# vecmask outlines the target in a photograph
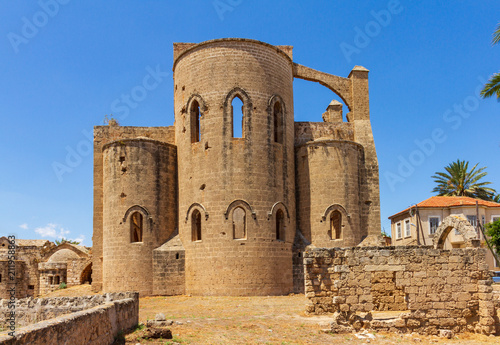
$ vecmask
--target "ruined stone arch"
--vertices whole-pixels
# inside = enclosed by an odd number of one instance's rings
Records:
[[[41,262],[46,262],[56,253],[62,250],[69,250],[75,253],[78,257],[82,258],[86,258],[90,255],[77,247],[77,246],[67,242],[66,242],[54,247],[50,250],[42,257]]]
[[[250,211],[251,215],[254,220],[256,219],[256,214],[255,212],[247,201],[241,199],[237,199],[237,200],[232,201],[229,205],[224,214],[226,220],[228,220],[231,211],[237,207],[241,207]]]
[[[463,216],[452,215],[445,218],[442,222],[437,229],[433,239],[434,248],[439,249],[443,249],[445,241],[448,235],[452,229],[455,229],[463,236],[466,247],[474,247],[472,240],[477,239],[477,234],[474,228]]]
[[[92,283],[92,262],[89,262],[87,266],[83,269],[80,275],[80,284],[83,284],[87,282],[90,284]]]
[[[223,106],[224,110],[223,127],[223,135],[226,136],[233,137],[233,114],[232,103],[234,98],[237,97],[242,101],[243,105],[243,113],[242,126],[243,124],[242,138],[248,139],[251,138],[252,120],[252,115],[253,105],[251,99],[245,90],[239,87],[236,87],[230,90],[224,101]]]
[[[318,71],[308,67],[301,65],[297,63],[294,63],[294,78],[296,78],[314,82],[317,82],[323,86],[329,89],[341,98],[344,103],[351,112],[352,110],[352,82],[349,78],[345,78],[338,76],[332,75],[324,72]]]
[[[185,222],[187,223],[190,215],[194,209],[199,209],[197,210],[202,211],[205,217],[205,220],[208,220],[209,216],[209,213],[207,212],[205,207],[200,203],[194,203],[190,205],[186,213],[186,215]]]

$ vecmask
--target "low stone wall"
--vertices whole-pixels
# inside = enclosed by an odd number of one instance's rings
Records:
[[[110,293],[102,295],[75,297],[64,297],[42,298],[35,299],[29,298],[17,300],[15,312],[17,325],[14,336],[10,336],[8,331],[0,333],[0,345],[21,344],[27,343],[35,345],[50,344],[111,344],[120,331],[129,329],[138,324],[139,294],[130,292],[124,293]],[[3,300],[0,303],[0,310],[2,314],[2,328],[7,329],[8,312],[7,301]]]
[[[305,279],[305,291],[310,303],[306,307],[309,313],[321,314],[330,312],[343,313],[348,319],[357,320],[366,328],[376,328],[377,324],[365,318],[363,323],[355,314],[376,311],[402,311],[399,319],[389,326],[382,324],[377,326],[393,328],[403,332],[418,332],[432,334],[437,334],[440,329],[449,329],[455,332],[470,331],[488,334],[495,333],[495,327],[498,322],[492,290],[492,279],[485,260],[485,250],[480,248],[443,250],[419,246],[407,247],[363,247],[323,249],[307,249],[304,255]]]

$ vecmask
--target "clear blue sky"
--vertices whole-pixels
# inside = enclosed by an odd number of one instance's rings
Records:
[[[389,231],[388,216],[431,196],[433,186],[432,175],[457,158],[487,166],[488,178],[500,192],[500,102],[478,99],[476,91],[489,76],[500,69],[500,46],[491,46],[491,35],[500,19],[500,4],[498,0],[470,1],[283,1],[219,0],[215,1],[109,0],[104,1],[42,0],[38,1],[4,1],[0,3],[0,154],[2,161],[0,177],[0,235],[15,234],[20,238],[45,238],[53,240],[59,236],[83,240],[83,244],[90,246],[92,233],[92,178],[93,160],[88,136],[94,126],[102,124],[106,114],[116,113],[122,97],[141,84],[150,67],[162,71],[162,81],[136,105],[120,112],[122,126],[164,126],[173,124],[172,42],[196,42],[225,37],[251,38],[277,45],[294,45],[294,61],[310,67],[345,77],[356,64],[369,68],[371,118],[380,167],[380,182],[382,227]],[[296,121],[321,121],[321,114],[332,99],[338,99],[332,92],[315,83],[297,80],[293,83]]]

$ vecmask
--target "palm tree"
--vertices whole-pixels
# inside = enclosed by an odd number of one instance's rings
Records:
[[[432,177],[437,184],[437,185],[432,192],[436,192],[441,196],[467,196],[487,200],[492,200],[496,192],[494,189],[484,186],[491,184],[491,182],[478,182],[488,174],[482,171],[487,167],[483,167],[476,170],[478,163],[469,171],[468,168],[468,162],[458,160],[445,167],[446,172],[437,172]]]
[[[500,73],[495,73],[486,84],[481,92],[481,97],[486,98],[496,95],[498,101],[499,100],[500,102]],[[500,22],[495,32],[493,34],[492,45],[496,44],[500,42]]]

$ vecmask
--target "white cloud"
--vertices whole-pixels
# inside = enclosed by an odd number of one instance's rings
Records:
[[[26,223],[24,223],[18,226],[21,228],[27,230],[28,228],[28,224]]]
[[[49,223],[44,227],[39,227],[35,229],[36,230],[34,231],[43,237],[62,238],[67,236],[66,235],[70,233],[70,231],[65,229],[58,225],[53,223]]]
[[[70,240],[73,241],[75,241],[80,243],[80,245],[83,245],[83,241],[85,240],[85,236],[81,234],[76,238]]]

